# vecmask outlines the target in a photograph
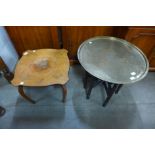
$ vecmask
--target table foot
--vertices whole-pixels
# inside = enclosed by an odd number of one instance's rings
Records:
[[[24,93],[23,86],[18,86],[18,91],[22,97],[34,104],[35,104],[35,101],[30,98]]]
[[[61,85],[63,95],[62,102],[66,102],[67,90],[65,85]]]

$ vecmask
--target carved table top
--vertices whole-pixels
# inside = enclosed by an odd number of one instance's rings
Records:
[[[37,50],[29,50],[24,52],[23,55],[16,65],[14,79],[10,82],[15,86],[20,86],[18,85],[29,86],[46,86],[56,84],[64,84],[68,81],[69,61],[67,54],[68,51],[64,49],[39,49]]]

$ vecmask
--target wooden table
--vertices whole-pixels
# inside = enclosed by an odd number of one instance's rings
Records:
[[[61,86],[63,94],[63,102],[65,102],[66,98],[67,90],[65,86],[65,85],[69,79],[68,77],[69,65],[69,60],[67,55],[68,51],[64,49],[39,49],[37,50],[29,50],[24,52],[23,55],[17,64],[15,69],[15,73],[14,78],[11,82],[14,86],[18,86],[18,90],[21,95],[26,99],[33,103],[35,103],[35,101],[30,98],[24,93],[23,86],[29,87],[36,86],[34,87],[43,86],[48,86],[57,84]]]

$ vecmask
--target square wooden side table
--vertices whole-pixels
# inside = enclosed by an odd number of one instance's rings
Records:
[[[67,93],[67,89],[66,89],[65,85],[69,79],[68,77],[69,65],[69,60],[67,55],[68,51],[64,49],[39,49],[37,50],[29,50],[24,52],[23,55],[16,65],[14,77],[12,81],[11,82],[14,86],[18,86],[18,90],[21,96],[33,103],[35,103],[35,101],[28,97],[24,92],[23,87],[31,87],[48,86],[57,84],[61,86],[63,94],[63,98],[62,101],[65,102]]]

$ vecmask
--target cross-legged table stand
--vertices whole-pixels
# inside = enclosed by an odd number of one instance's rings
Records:
[[[113,94],[117,94],[123,85],[121,84],[115,84],[104,81],[97,78],[91,75],[87,72],[85,70],[85,76],[83,82],[84,80],[84,87],[86,91],[86,98],[89,99],[90,97],[90,93],[91,95],[92,88],[96,87],[99,84],[103,84],[104,87],[106,92],[107,96],[103,103],[103,107],[104,105],[105,107],[110,100],[113,95]]]

